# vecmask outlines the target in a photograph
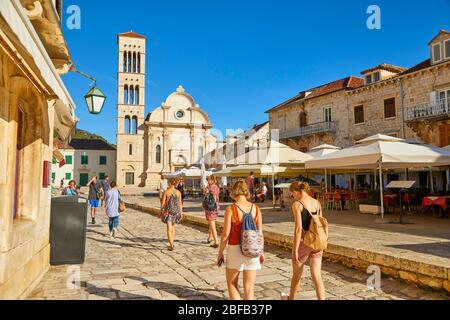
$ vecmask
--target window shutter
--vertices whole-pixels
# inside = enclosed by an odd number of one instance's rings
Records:
[[[449,140],[450,132],[450,125],[441,125],[439,128],[439,139],[440,147],[445,147],[449,145],[450,143],[450,138]]]
[[[445,124],[446,132],[446,139],[444,148],[445,147],[447,146],[450,145],[450,126],[448,123],[446,126]]]
[[[430,103],[431,105],[435,105],[436,104],[438,92],[436,91],[432,91],[434,92],[430,92]]]

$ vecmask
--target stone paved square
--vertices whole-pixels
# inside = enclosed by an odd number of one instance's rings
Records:
[[[110,238],[107,228],[107,220],[103,210],[99,210],[97,218],[98,225],[88,225],[86,255],[86,262],[80,266],[82,280],[79,288],[68,289],[66,285],[67,277],[67,266],[53,266],[29,298],[34,299],[86,299],[90,300],[113,299],[190,299],[227,299],[224,268],[217,268],[214,264],[216,250],[203,243],[207,229],[185,225],[178,225],[176,231],[176,250],[172,252],[166,250],[166,227],[155,217],[146,213],[130,209],[121,218],[119,233],[116,238]],[[381,290],[370,290],[365,284],[368,274],[324,261],[323,274],[328,298],[344,300],[375,299],[448,299],[447,295],[423,290],[411,285],[383,278]],[[280,299],[280,292],[288,292],[290,283],[290,251],[267,245],[267,261],[257,276],[255,294],[257,299],[266,300]],[[298,300],[312,300],[316,299],[308,267],[306,265],[301,288],[298,295]]]

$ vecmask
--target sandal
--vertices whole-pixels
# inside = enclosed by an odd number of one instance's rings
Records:
[[[170,244],[167,249],[170,251],[174,251],[174,246],[170,246]]]
[[[213,244],[209,246],[213,248],[217,248],[220,246],[217,244]]]

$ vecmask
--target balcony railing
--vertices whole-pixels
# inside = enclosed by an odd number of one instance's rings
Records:
[[[316,123],[293,130],[280,131],[280,139],[295,138],[302,137],[316,134],[331,133],[336,133],[336,123],[332,121],[333,122],[324,122]]]
[[[415,121],[427,119],[445,117],[450,116],[450,98],[446,98],[448,99],[443,99],[411,107],[406,108],[406,116],[405,121]]]

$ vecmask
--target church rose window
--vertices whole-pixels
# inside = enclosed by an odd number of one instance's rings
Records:
[[[180,110],[178,111],[177,111],[175,115],[177,119],[181,119],[183,118],[185,114],[184,111]]]

